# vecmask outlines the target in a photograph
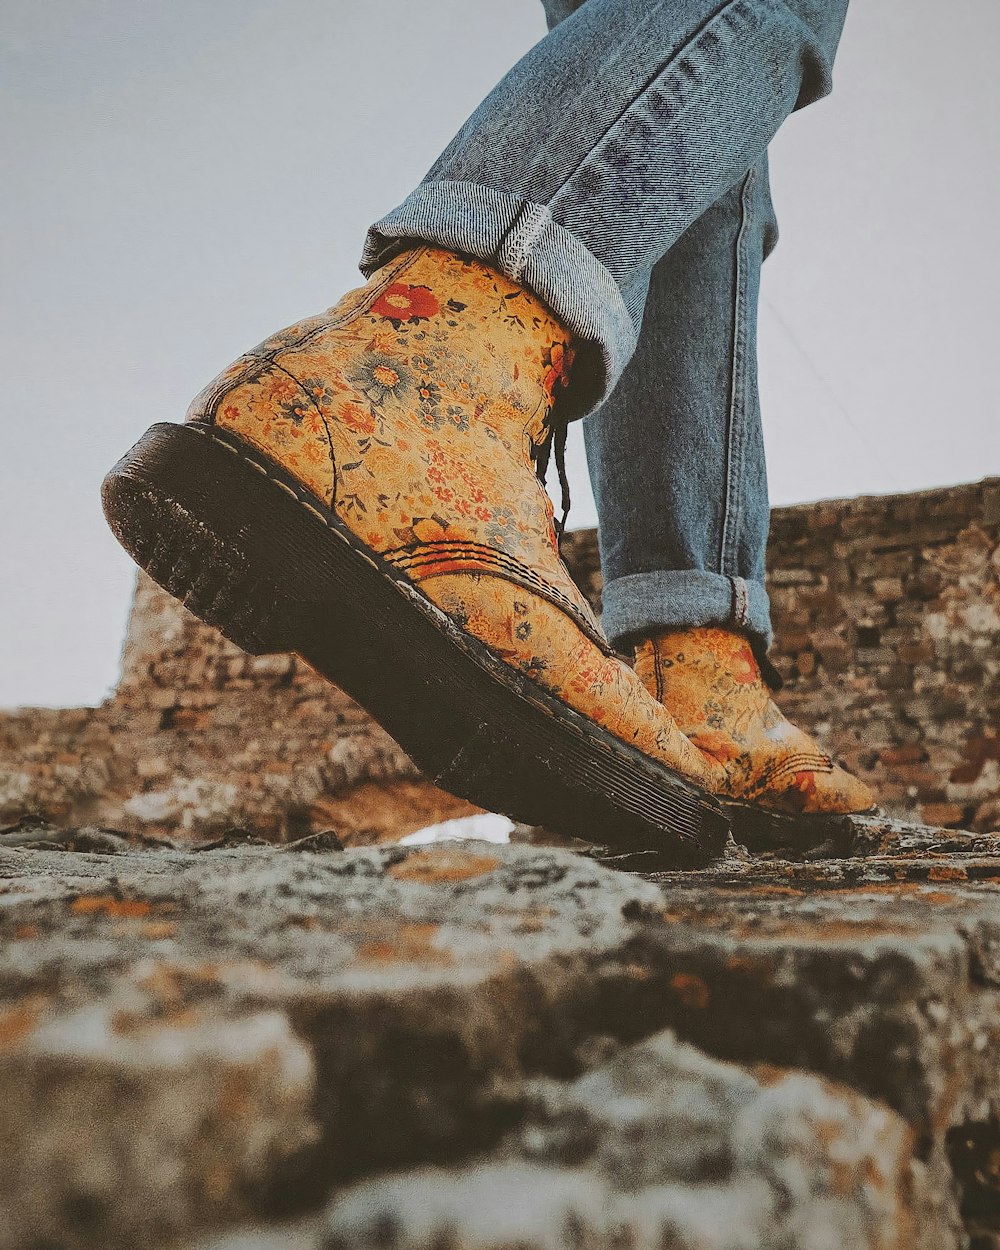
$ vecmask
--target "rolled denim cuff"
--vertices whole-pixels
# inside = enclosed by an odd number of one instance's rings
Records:
[[[425,243],[476,257],[508,278],[531,290],[576,338],[577,361],[561,406],[565,419],[576,419],[595,409],[607,398],[635,350],[638,331],[618,285],[609,270],[578,238],[556,223],[547,207],[486,185],[448,180],[423,183],[401,204],[369,229],[359,267],[366,278],[405,249]]]
[[[603,589],[602,626],[612,644],[621,650],[637,639],[668,631],[713,626],[738,629],[747,634],[765,679],[772,689],[780,689],[783,681],[766,654],[773,641],[768,594],[762,582],[697,570],[662,570],[627,575],[607,582]]]

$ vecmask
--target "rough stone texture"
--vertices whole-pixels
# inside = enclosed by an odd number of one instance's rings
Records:
[[[278,842],[333,827],[354,845],[376,841],[474,810],[418,779],[410,761],[351,701],[290,656],[249,657],[203,626],[143,576],[138,583],[118,692],[98,709],[0,711],[0,822],[29,812],[67,823],[92,823],[153,834],[200,838],[245,825]],[[1000,826],[1000,508],[1000,479],[891,497],[834,501],[774,510],[769,560],[779,668],[786,678],[782,706],[876,787],[888,811],[937,825],[992,830]],[[599,606],[601,584],[594,533],[583,531],[567,535],[566,557],[584,591]]]
[[[166,850],[111,855],[19,849],[0,851],[3,950],[0,974],[4,1158],[22,1163],[1,1170],[0,1247],[22,1245],[35,1228],[66,1245],[135,1245],[131,1238],[184,1229],[211,1214],[222,1220],[240,1203],[267,1210],[282,1170],[272,1162],[304,1139],[304,1090],[322,1132],[311,1148],[312,1168],[284,1181],[284,1195],[339,1177],[422,1158],[445,1159],[494,1134],[514,1115],[523,1071],[559,1071],[599,1010],[605,963],[618,957],[636,929],[622,909],[656,903],[657,889],[560,852],[455,850],[328,853],[245,848],[192,854]],[[154,1175],[117,1202],[112,1177]]]
[[[569,1084],[538,1087],[524,1126],[489,1160],[462,1170],[417,1172],[360,1185],[334,1203],[327,1217],[322,1244],[329,1250],[375,1244],[419,1248],[450,1244],[473,1247],[540,1245],[557,1249],[566,1245],[674,1247],[689,1250],[710,1245],[735,1250],[818,1250],[822,1247],[890,1247],[921,1244],[917,1228],[931,1217],[938,1237],[941,1226],[925,1208],[927,1185],[924,1167],[914,1160],[912,1133],[901,1118],[843,1088],[804,1073],[760,1068],[757,1072],[709,1059],[664,1031]]]
[[[753,856],[737,847],[713,870],[638,878],[562,850],[478,845],[345,850],[224,844],[211,850],[145,849],[102,831],[16,830],[0,838],[0,1247],[157,1247],[184,1237],[199,1250],[396,1247],[705,1246],[728,1250],[854,1247],[944,1249],[995,1244],[1000,1219],[1000,838],[869,823],[834,857]]]
[[[282,1160],[297,1153],[315,1136],[309,1110],[314,1088],[311,1056],[281,1013],[247,1013],[235,1019],[210,1007],[176,1006],[169,971],[152,964],[136,970],[135,984],[116,999],[55,1012],[43,994],[22,996],[0,1013],[0,1156],[4,1161],[4,1199],[0,1246],[53,1245],[67,1246],[160,1244],[172,1235],[220,1218],[244,1216],[255,1207],[254,1190],[269,1183]]]

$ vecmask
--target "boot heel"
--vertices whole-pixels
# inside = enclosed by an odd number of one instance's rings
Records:
[[[232,642],[252,655],[286,651],[291,644],[277,583],[271,583],[262,569],[254,528],[267,526],[267,516],[240,517],[241,507],[220,508],[220,503],[240,497],[240,467],[234,456],[187,426],[165,424],[152,427],[110,471],[102,484],[103,511],[114,534],[140,567],[200,619],[220,630]]]

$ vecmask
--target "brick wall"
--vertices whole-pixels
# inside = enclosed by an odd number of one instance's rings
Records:
[[[1000,478],[979,483],[897,496],[831,501],[773,511],[769,579],[777,641],[774,658],[787,683],[779,698],[784,710],[875,786],[889,811],[934,823],[991,830],[1000,824]],[[96,822],[137,831],[205,836],[232,826],[251,827],[277,839],[335,826],[356,841],[371,840],[469,810],[417,777],[408,759],[351,701],[290,656],[246,657],[142,577],[138,584],[117,694],[100,708],[0,713],[0,819],[11,820],[29,809],[59,820]],[[600,576],[593,532],[569,534],[566,557],[585,591],[599,604]]]
[[[898,496],[864,498],[774,510],[769,551],[770,587],[779,652],[776,662],[787,683],[779,699],[787,714],[814,729],[851,766],[873,784],[886,808],[932,823],[990,829],[1000,826],[1000,479]]]

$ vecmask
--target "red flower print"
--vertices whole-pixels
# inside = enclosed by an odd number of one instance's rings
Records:
[[[296,398],[299,392],[299,384],[289,376],[273,376],[268,379],[269,393],[270,398],[275,401],[284,401],[290,403]]]
[[[795,772],[787,797],[793,800],[796,806],[801,810],[805,809],[809,803],[817,794],[816,774],[811,771]]]
[[[399,323],[406,322],[415,322],[432,317],[440,311],[439,301],[428,287],[395,283],[387,287],[371,307],[373,313]]]

